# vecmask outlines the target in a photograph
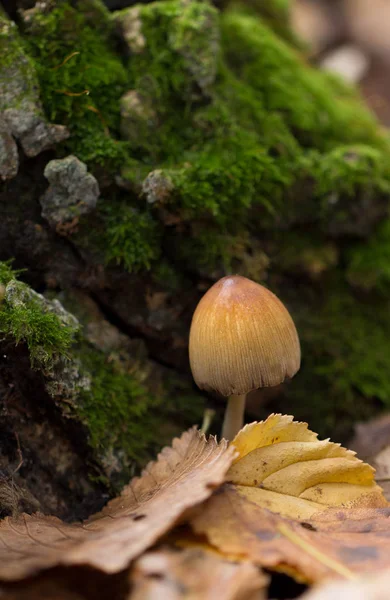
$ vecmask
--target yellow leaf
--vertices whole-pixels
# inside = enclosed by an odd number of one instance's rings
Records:
[[[318,441],[316,433],[309,430],[306,423],[295,422],[291,416],[272,414],[265,421],[248,425],[239,432],[232,443],[239,452],[227,475],[228,481],[236,485],[239,493],[260,506],[293,518],[307,518],[329,506],[356,506],[360,502],[373,507],[386,505],[381,488],[374,482],[374,469],[357,458],[355,453],[328,440]]]
[[[266,420],[258,423],[256,422],[246,425],[237,435],[234,439],[233,442],[240,455],[235,459],[235,463],[253,450],[263,447],[282,442],[294,441],[298,440],[305,442],[317,441],[317,434],[307,429],[307,424],[293,421],[293,416],[275,414],[271,414]]]
[[[232,442],[238,453],[227,474],[227,481],[197,512],[191,520],[192,531],[203,544],[207,543],[223,555],[251,561],[259,566],[286,572],[300,580],[314,582],[331,577],[353,578],[362,571],[372,571],[390,566],[390,509],[381,489],[374,481],[374,469],[357,458],[355,453],[327,440],[319,441],[316,434],[309,430],[307,424],[294,422],[291,416],[271,415],[266,421],[249,425],[243,428]]]

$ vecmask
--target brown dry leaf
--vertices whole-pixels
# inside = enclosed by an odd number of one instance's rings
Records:
[[[340,577],[351,578],[358,573],[386,568],[390,568],[390,508],[363,508],[357,509],[331,508],[309,519],[302,521],[283,517],[253,503],[237,491],[236,487],[230,484],[225,484],[203,505],[202,510],[190,521],[194,532],[206,537],[211,546],[226,556],[249,560],[262,567],[288,572],[299,580],[314,582],[330,577]]]
[[[194,533],[205,535],[211,546],[226,555],[253,561],[260,566],[285,570],[308,581],[316,581],[331,575],[350,577],[353,571],[371,570],[390,566],[390,510],[380,488],[374,483],[374,469],[356,458],[355,453],[327,440],[319,441],[316,434],[308,430],[307,424],[295,422],[291,416],[271,415],[266,421],[247,425],[232,442],[239,453],[227,474],[228,481],[205,504],[191,522]]]
[[[172,446],[163,450],[159,455],[157,461],[148,465],[140,478],[135,478],[124,490],[121,496],[108,503],[104,510],[81,524],[66,524],[56,518],[39,515],[21,515],[18,519],[6,518],[0,525],[0,578],[7,581],[16,580],[26,577],[40,570],[59,565],[87,565],[108,573],[115,573],[126,567],[130,561],[142,553],[178,522],[185,512],[209,497],[214,489],[222,483],[234,456],[234,448],[228,448],[225,440],[219,443],[212,437],[207,439],[194,428],[174,440]]]
[[[131,578],[133,590],[130,596],[131,600],[202,600],[214,600],[219,597],[228,600],[263,600],[265,596],[265,590],[268,584],[268,578],[253,565],[249,563],[235,563],[225,560],[213,553],[198,549],[187,549],[183,551],[174,551],[168,548],[145,554],[135,563]]]
[[[237,435],[232,443],[239,452],[227,474],[227,480],[235,485],[237,492],[260,506],[289,517],[298,518],[309,518],[314,514],[331,506],[352,506],[361,505],[375,507],[382,507],[387,505],[381,489],[374,481],[374,469],[357,458],[355,453],[327,440],[318,440],[317,434],[309,430],[306,423],[295,422],[292,416],[272,414],[264,421],[245,426]]]

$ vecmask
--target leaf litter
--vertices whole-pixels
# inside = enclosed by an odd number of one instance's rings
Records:
[[[330,578],[355,579],[358,574],[390,568],[390,507],[374,478],[374,469],[357,458],[355,453],[327,440],[320,441],[305,423],[295,422],[291,416],[271,415],[265,421],[245,426],[229,446],[225,439],[219,443],[212,437],[208,439],[194,428],[173,441],[172,447],[163,449],[155,463],[150,463],[139,478],[133,479],[119,497],[109,502],[103,510],[82,523],[67,524],[54,517],[22,514],[17,518],[9,517],[0,522],[0,580],[4,582],[22,581],[34,574],[56,567],[91,567],[110,576],[128,568],[129,599],[172,600],[191,599],[262,600],[268,582],[260,568],[285,572],[299,581],[316,584]]]
[[[191,599],[214,600],[219,597],[228,600],[262,600],[266,598],[265,591],[268,586],[269,577],[260,572],[251,562],[234,563],[223,559],[214,553],[200,549],[189,548],[179,552],[166,547],[156,551],[147,553],[137,560],[132,571],[131,578],[133,589],[131,600],[153,600],[157,599],[172,600]]]
[[[176,525],[185,512],[208,498],[223,481],[234,456],[234,449],[223,439],[219,444],[213,436],[207,439],[194,428],[173,441],[172,447],[163,449],[157,461],[148,465],[140,478],[133,479],[120,496],[109,502],[104,509],[83,523],[67,524],[54,517],[22,514],[17,518],[8,517],[0,523],[0,579],[7,581],[17,580],[54,566],[87,565],[108,573],[115,573],[128,566],[131,561],[155,543],[159,538]]]
[[[355,453],[327,440],[319,441],[316,434],[308,429],[307,424],[295,422],[291,416],[270,415],[266,421],[250,424],[243,428],[232,442],[238,453],[227,475],[227,482],[206,502],[202,509],[191,521],[194,532],[205,536],[212,547],[223,553],[251,561],[260,566],[287,572],[310,583],[334,576],[350,578],[357,572],[390,566],[390,509],[381,489],[375,482],[373,468],[356,457]]]

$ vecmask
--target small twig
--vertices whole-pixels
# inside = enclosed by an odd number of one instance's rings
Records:
[[[84,90],[80,92],[73,92],[66,90],[54,90],[58,93],[61,93],[68,96],[72,97],[76,97],[84,95],[89,95],[90,93],[90,91],[88,90]]]
[[[338,574],[347,579],[356,579],[356,575],[346,567],[335,560],[327,556],[302,538],[295,532],[286,525],[281,522],[277,527],[278,531],[293,543],[299,547],[321,563]]]
[[[17,444],[17,452],[19,459],[19,463],[12,473],[12,476],[16,474],[20,469],[22,466],[24,461],[21,449],[18,433],[16,432],[14,432],[15,437]]]
[[[65,58],[62,63],[52,68],[52,70],[56,70],[60,68],[66,64],[70,59],[76,55],[80,54],[80,52],[78,51],[76,51],[72,53]]]

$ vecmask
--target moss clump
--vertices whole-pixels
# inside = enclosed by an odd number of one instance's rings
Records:
[[[122,168],[122,174],[135,190],[125,198],[128,210],[120,203],[101,214],[109,229],[107,258],[132,272],[149,267],[159,255],[157,245],[172,234],[157,218],[157,211],[144,211],[137,198],[143,178],[157,168],[171,180],[174,188],[164,202],[169,211],[178,214],[181,222],[199,221],[206,228],[217,228],[221,242],[228,248],[231,237],[241,236],[246,228],[252,231],[308,220],[326,230],[330,221],[340,231],[353,212],[352,199],[357,195],[373,205],[388,197],[390,176],[386,158],[390,144],[353,90],[331,76],[311,68],[297,51],[270,26],[271,22],[287,23],[288,3],[283,0],[267,3],[256,1],[251,8],[234,6],[219,14],[212,5],[197,1],[165,0],[116,12],[111,21],[100,2],[87,0],[76,7],[64,0],[43,11],[35,11],[25,28],[25,40],[37,66],[43,102],[49,118],[70,126],[71,136],[63,149],[91,163],[101,163],[112,172]],[[137,19],[139,46],[123,62],[111,32],[113,26],[126,37],[126,18]],[[129,135],[127,141],[121,141],[121,99],[126,98],[126,114],[131,131],[138,122],[147,135]],[[206,254],[200,262],[211,265],[210,246],[192,237],[195,255]],[[146,235],[135,241],[134,228],[137,221]],[[220,250],[214,250],[215,267],[221,258]],[[186,260],[188,240],[179,259]],[[89,95],[68,95],[89,90]],[[226,265],[232,258],[222,257]],[[122,133],[127,132],[122,119]]]
[[[92,377],[92,384],[91,391],[83,393],[79,399],[77,410],[78,415],[87,425],[89,438],[88,442],[101,458],[119,453],[118,461],[129,468],[135,461],[138,465],[145,462],[151,453],[151,449],[158,444],[155,433],[160,421],[155,409],[161,405],[162,399],[157,396],[153,397],[144,385],[132,374],[120,367],[119,363],[110,363],[108,358],[103,353],[91,350],[85,347],[80,356],[83,365]],[[129,473],[120,473],[125,478]]]
[[[387,138],[379,132],[376,121],[365,108],[354,91],[335,78],[311,68],[297,52],[279,36],[258,16],[240,8],[228,9],[217,18],[214,9],[204,3],[192,2],[184,9],[179,1],[164,1],[137,7],[146,47],[129,63],[131,85],[149,105],[156,107],[155,135],[139,140],[133,150],[133,159],[143,158],[124,171],[126,178],[138,185],[149,169],[161,168],[174,184],[174,190],[165,202],[169,210],[178,212],[182,220],[206,219],[230,235],[238,233],[247,227],[256,229],[260,220],[262,227],[302,219],[302,214],[318,223],[346,219],[352,210],[348,202],[353,193],[361,193],[375,202],[375,197],[388,195],[390,177],[386,156],[390,146]],[[202,52],[213,56],[214,63],[208,74],[213,83],[202,96],[196,94],[197,81],[177,40],[187,37],[189,45],[202,46]],[[216,52],[213,44],[207,46],[211,26],[221,33],[220,51]],[[192,22],[194,39],[186,30],[187,22]],[[329,202],[331,188],[340,202]],[[191,20],[181,11],[191,11]],[[318,202],[313,212],[313,203]]]
[[[33,367],[48,368],[52,366],[54,357],[67,354],[74,340],[75,332],[75,327],[67,326],[62,323],[58,316],[46,306],[41,296],[35,293],[26,285],[14,279],[15,274],[8,263],[2,262],[0,266],[0,283],[6,285],[5,296],[0,305],[0,333],[2,338],[6,340],[12,340],[14,344],[25,343],[29,351],[31,363]]]
[[[119,197],[111,197],[109,203],[103,199],[99,200],[95,214],[80,218],[80,225],[78,231],[73,236],[74,243],[97,262],[112,266],[118,266],[130,273],[135,273],[148,270],[155,267],[160,256],[161,252],[160,242],[162,235],[161,227],[153,217],[150,210],[140,207],[138,202],[128,203],[120,194]]]
[[[32,301],[28,306],[21,306],[15,309],[8,310],[6,301],[0,313],[0,332],[5,337],[12,337],[17,345],[21,342],[25,342],[29,350],[32,364],[35,367],[37,363],[48,365],[52,361],[54,354],[66,354],[73,341],[73,332],[65,328],[61,325],[57,316],[50,313],[43,313],[40,306]]]
[[[158,383],[159,375],[151,372],[150,377],[156,381],[145,380],[142,363],[136,367],[113,352],[107,354],[97,351],[87,344],[82,344],[77,353],[83,366],[91,377],[91,389],[80,394],[74,413],[86,424],[88,431],[88,441],[106,476],[105,482],[117,489],[128,481],[129,476],[133,475],[135,470],[152,458],[160,447],[166,444],[185,427],[199,420],[203,405],[202,397],[190,394],[188,387],[183,388],[173,375],[172,381],[168,377]]]
[[[12,268],[12,261],[0,261],[0,284],[6,285],[12,280],[18,277],[18,275],[23,271],[17,270]]]
[[[126,483],[134,470],[152,457],[157,449],[169,442],[172,436],[178,433],[200,416],[203,402],[201,397],[189,394],[188,389],[180,389],[175,380],[166,380],[152,392],[142,381],[142,376],[134,369],[129,370],[124,364],[114,358],[95,351],[85,345],[81,349],[79,355],[83,365],[92,377],[91,391],[81,394],[76,410],[78,416],[87,424],[89,435],[88,442],[106,467],[106,473],[112,476],[111,481],[116,485]]]
[[[382,148],[386,146],[385,138],[380,136],[375,120],[359,101],[353,90],[334,77],[309,67],[301,57],[276,35],[258,18],[233,10],[225,13],[222,17],[222,33],[226,60],[239,79],[257,93],[258,100],[268,114],[279,114],[285,124],[303,148],[311,146],[321,151],[327,151],[342,143],[347,144],[359,143],[364,139]]]
[[[159,239],[159,231],[156,222],[147,211],[141,212],[135,208],[122,203],[118,206],[114,205],[102,206],[101,212],[105,228],[104,243],[106,248],[105,257],[107,263],[114,263],[121,266],[128,272],[133,273],[143,269],[150,269],[152,263],[158,259],[160,254]]]
[[[98,27],[91,17],[91,9],[96,9],[95,3],[85,2],[77,9],[68,2],[62,1],[52,6],[49,10],[31,14],[24,31],[28,49],[35,62],[41,89],[41,97],[48,119],[66,125],[70,130],[71,136],[64,146],[64,151],[75,155],[81,160],[92,163],[104,163],[106,168],[113,168],[123,161],[125,156],[125,144],[117,140],[119,128],[119,98],[127,88],[128,77],[122,62],[112,49],[109,40],[110,29],[107,15],[99,11]]]
[[[0,110],[26,108],[31,109],[31,107],[36,108],[35,104],[38,98],[37,89],[37,79],[32,59],[28,55],[24,47],[15,23],[9,20],[0,9],[0,54],[1,58],[0,71]]]
[[[130,73],[135,89],[155,94],[156,100],[163,103],[162,110],[167,109],[166,102],[174,95],[182,107],[188,100],[197,101],[200,92],[206,93],[214,81],[216,70],[216,53],[218,46],[217,10],[209,4],[197,1],[186,3],[175,0],[166,0],[139,7],[139,15],[142,25],[142,34],[146,40],[145,51],[139,54],[135,60],[129,62]],[[121,21],[122,15],[126,16],[126,9],[121,13],[117,13],[115,19]]]
[[[300,49],[304,49],[304,43],[296,36],[291,27],[290,13],[291,11],[291,0],[247,0],[244,7],[240,2],[233,1],[228,4],[233,7],[237,6],[241,11],[245,10],[252,15],[260,15],[267,24],[270,27],[282,38],[294,46]]]

